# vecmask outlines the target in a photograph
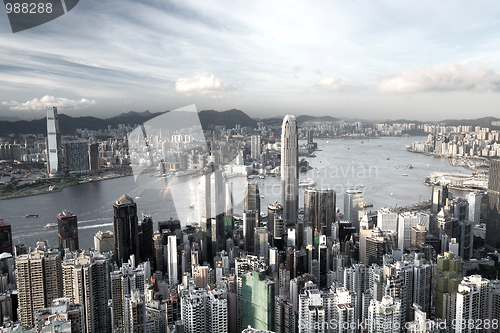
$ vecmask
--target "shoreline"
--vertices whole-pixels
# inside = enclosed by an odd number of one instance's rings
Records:
[[[80,185],[88,183],[90,183],[102,181],[112,179],[126,177],[134,175],[132,173],[130,174],[121,174],[99,179],[84,181],[80,181],[75,183],[71,183],[61,186],[63,187],[58,187],[52,190],[47,189],[42,191],[38,193],[14,194],[8,196],[0,197],[0,200],[5,200],[21,198],[47,194],[60,192],[64,189],[68,187]]]

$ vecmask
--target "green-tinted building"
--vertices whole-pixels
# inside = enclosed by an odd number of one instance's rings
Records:
[[[234,217],[231,215],[226,215],[224,218],[224,231],[227,232],[228,236],[231,237],[232,237],[234,225]]]
[[[242,316],[243,328],[250,326],[256,329],[274,331],[275,317],[274,319],[275,311],[274,307],[275,293],[275,284],[273,279],[265,276],[265,270],[256,270],[242,275]]]
[[[444,320],[450,321],[454,319],[455,308],[456,294],[458,290],[458,286],[462,280],[461,273],[461,257],[455,257],[452,252],[445,252],[444,254],[437,257],[436,274],[436,295],[435,316]]]

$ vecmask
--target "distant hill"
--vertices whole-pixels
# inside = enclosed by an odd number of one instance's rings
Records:
[[[92,130],[107,129],[110,125],[115,129],[119,124],[132,125],[139,125],[165,112],[153,113],[146,111],[143,112],[131,111],[110,118],[104,119],[89,116],[81,117],[74,117],[63,114],[59,114],[59,125],[61,134],[66,135],[74,134],[77,128],[86,128]],[[242,127],[248,127],[255,128],[257,125],[257,121],[261,121],[268,126],[281,126],[283,119],[282,117],[275,117],[257,120],[250,117],[241,110],[232,109],[225,111],[203,110],[198,113],[202,127],[205,129],[213,128],[213,126],[223,125],[227,128],[233,128],[238,124]],[[29,121],[6,117],[0,117],[0,136],[6,136],[10,134],[46,134],[46,117]],[[500,118],[490,117],[475,119],[461,119],[463,120],[449,119],[438,122],[427,122],[430,123],[437,123],[449,126],[466,125],[488,127],[492,129],[500,129],[500,127],[491,125],[491,121],[500,121]],[[309,115],[301,115],[296,117],[297,121],[299,125],[306,125],[317,122],[328,123],[333,123],[343,121],[341,119],[329,116],[325,116],[317,117]],[[382,122],[391,124],[396,123],[411,123],[422,124],[426,122],[403,119],[396,120],[387,120]],[[357,121],[368,123],[371,122],[357,119]],[[347,121],[352,121],[352,119],[344,119]]]
[[[300,125],[308,123],[319,122],[327,123],[329,122],[333,123],[336,122],[341,121],[341,119],[332,117],[330,116],[322,116],[318,117],[309,115],[299,115],[301,116],[296,116],[297,123]],[[266,125],[271,126],[277,126],[281,125],[283,121],[282,117],[275,117],[271,118],[263,119],[261,121],[265,123]]]
[[[150,111],[140,112],[130,111],[111,118],[103,119],[95,117],[74,117],[63,114],[59,114],[59,127],[62,135],[70,135],[74,134],[76,129],[81,128],[85,128],[91,130],[107,129],[110,124],[115,129],[119,124],[132,125],[138,125],[164,113],[151,113]],[[224,125],[228,128],[234,128],[237,123],[243,127],[250,127],[255,128],[258,122],[251,118],[241,110],[232,109],[227,111],[220,112],[212,110],[199,111],[199,116],[202,127],[206,129],[210,127],[209,125]],[[0,136],[6,136],[10,134],[46,134],[46,117],[29,121],[0,121]]]
[[[255,128],[257,125],[257,121],[251,118],[245,113],[240,110],[233,109],[229,110],[220,112],[212,110],[203,110],[199,112],[199,116],[201,124],[204,129],[208,129],[212,125],[219,126],[224,125],[228,128],[234,128],[238,124],[242,127],[248,127]]]
[[[140,124],[163,113],[151,113],[147,111],[143,113],[138,113],[136,112],[124,114],[107,119],[103,119],[95,117],[73,117],[63,114],[59,114],[59,127],[62,135],[70,135],[74,134],[77,128],[85,128],[91,130],[107,129],[110,124],[114,129],[120,124],[132,125],[136,124]],[[17,134],[21,133],[26,134],[46,134],[46,117],[40,119],[28,121],[0,121],[0,136],[6,136],[10,134]]]
[[[500,118],[490,117],[482,117],[484,118],[472,119],[463,119],[459,120],[455,119],[449,119],[438,122],[438,123],[442,123],[448,126],[455,126],[464,125],[475,126],[488,127],[492,127],[491,125],[492,121],[500,121]]]

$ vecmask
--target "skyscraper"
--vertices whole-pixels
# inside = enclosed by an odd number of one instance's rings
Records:
[[[243,327],[250,326],[257,329],[274,331],[275,320],[274,318],[275,312],[274,308],[275,294],[275,283],[270,279],[265,277],[265,271],[254,271],[243,274],[242,279],[242,303],[243,323]]]
[[[260,159],[261,151],[261,137],[258,133],[257,135],[252,135],[251,138],[251,158],[255,160],[259,160]]]
[[[177,285],[178,283],[178,267],[177,246],[177,242],[175,234],[170,236],[168,236],[168,260],[167,260],[169,283],[172,285]]]
[[[68,298],[74,304],[81,303],[84,307],[84,319],[86,332],[111,332],[111,327],[108,311],[108,301],[109,297],[108,293],[109,287],[108,273],[109,269],[109,262],[103,257],[84,253],[80,253],[76,258],[65,260],[62,264],[63,288],[63,296]]]
[[[54,176],[61,172],[60,159],[61,140],[60,135],[59,129],[57,107],[47,107],[47,167],[47,171],[50,176]]]
[[[293,115],[286,115],[283,120],[282,128],[281,147],[281,170],[282,192],[283,216],[283,222],[286,227],[297,224],[298,206],[298,185],[299,181],[298,164],[298,129],[296,120]]]
[[[258,185],[255,183],[247,183],[245,187],[244,209],[243,214],[243,229],[244,247],[245,251],[253,253],[254,251],[254,244],[255,228],[259,227],[260,221],[260,195]]]
[[[500,160],[491,160],[489,170],[488,195],[488,203],[486,227],[486,235],[485,242],[487,247],[491,249],[500,249],[500,239],[498,235],[500,231]]]
[[[11,225],[3,220],[4,219],[0,219],[0,253],[7,252],[11,254],[15,254],[13,253],[12,244],[12,234]]]
[[[35,314],[37,310],[45,308],[51,304],[53,300],[62,297],[62,285],[61,262],[59,251],[55,250],[46,250],[45,246],[39,243],[37,248],[28,254],[16,257],[16,282],[18,294],[19,318],[23,326],[34,326]]]
[[[492,294],[489,281],[479,275],[471,275],[464,278],[458,286],[458,291],[456,301],[456,322],[461,323],[468,323],[483,322],[487,319],[491,320],[491,304]],[[457,333],[477,331],[468,325],[457,325],[455,332]]]
[[[153,235],[154,231],[153,224],[153,220],[151,216],[145,215],[142,219],[140,225],[140,232],[141,254],[141,261],[143,262],[148,261],[153,262]]]
[[[115,254],[117,265],[120,266],[128,261],[130,255],[134,254],[137,259],[140,259],[139,240],[139,233],[137,211],[136,203],[128,196],[124,194],[117,200],[113,206],[114,212],[114,218],[113,222],[114,228],[115,250]]]
[[[77,216],[68,210],[65,210],[57,215],[58,221],[59,250],[69,249],[71,251],[75,251],[79,249],[78,236],[78,231]]]
[[[311,188],[309,188],[304,191],[304,216],[305,228],[310,227],[316,232],[330,236],[332,226],[335,222],[336,200],[336,192],[332,189],[318,190]]]
[[[371,300],[368,312],[368,333],[375,333],[379,332],[390,333],[388,332],[395,333],[401,332],[401,319],[402,313],[401,309],[402,305],[400,301],[394,299],[390,296],[384,296],[381,301]]]
[[[91,173],[96,173],[99,169],[99,147],[98,143],[92,143],[88,145],[89,164],[89,168]]]
[[[359,230],[359,211],[363,210],[364,199],[364,195],[362,191],[354,189],[346,190],[344,201],[344,219],[350,221],[352,224],[352,226]]]
[[[83,140],[75,140],[73,141],[65,142],[63,146],[64,148],[64,166],[65,172],[72,174],[85,174],[89,173],[89,152],[88,145],[87,141]]]

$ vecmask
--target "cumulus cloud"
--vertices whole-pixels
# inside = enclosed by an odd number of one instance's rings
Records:
[[[185,78],[181,78],[177,80],[175,86],[175,90],[180,93],[185,93],[189,95],[198,93],[203,94],[218,92],[224,92],[233,91],[239,89],[240,85],[236,83],[226,83],[223,79],[215,77],[213,74],[205,73],[199,73],[189,77]]]
[[[474,91],[478,92],[491,91],[500,91],[500,71],[481,64],[475,64],[466,66],[457,64],[444,64],[431,68],[413,68],[402,72],[384,75],[380,80],[377,87],[378,92],[384,94],[402,94],[437,91]]]
[[[28,111],[33,111],[42,110],[46,107],[50,106],[54,106],[63,109],[83,109],[87,108],[96,104],[95,100],[91,100],[83,98],[80,100],[73,100],[65,98],[46,95],[39,99],[38,98],[22,103],[14,100],[10,101],[5,101],[1,104],[7,106],[11,109],[9,110]]]
[[[332,92],[347,93],[358,92],[366,87],[360,82],[356,80],[348,81],[340,79],[342,78],[327,77],[320,80],[315,83],[315,87],[316,87],[322,90]]]

